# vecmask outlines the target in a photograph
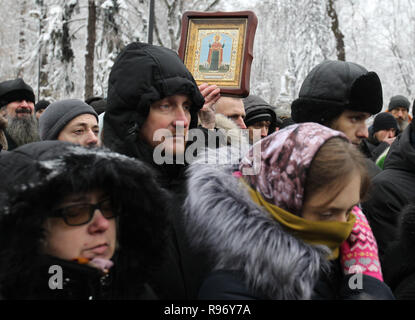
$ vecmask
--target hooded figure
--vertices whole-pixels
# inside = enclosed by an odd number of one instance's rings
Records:
[[[152,299],[157,298],[147,283],[150,276],[159,266],[162,260],[164,241],[166,192],[158,186],[153,177],[152,169],[140,161],[103,149],[90,149],[60,141],[43,141],[25,145],[0,157],[0,164],[2,180],[0,192],[0,295],[5,299]],[[107,196],[111,204],[112,213],[110,218],[107,205],[102,203],[95,207],[88,223],[94,223],[95,219],[101,219],[106,223],[116,223],[116,237],[113,256],[100,268],[91,265],[89,260],[95,254],[99,257],[107,249],[103,247],[81,251],[82,255],[78,257],[63,258],[56,245],[67,245],[72,250],[79,239],[73,237],[67,241],[53,242],[50,237],[51,225],[65,222],[66,231],[57,236],[64,237],[67,232],[89,225],[80,225],[84,222],[75,220],[79,218],[79,211],[74,213],[69,206],[65,211],[56,209],[65,197],[74,193],[84,195],[92,191],[100,191]],[[62,282],[51,288],[51,277],[56,274],[56,269],[51,273],[51,265],[61,270]],[[102,228],[96,236],[103,240],[104,232]],[[51,254],[52,246],[56,249]]]
[[[194,257],[189,251],[187,241],[184,237],[182,222],[182,207],[186,180],[184,173],[187,163],[174,161],[184,154],[183,146],[180,142],[189,130],[197,127],[198,119],[198,111],[204,106],[204,99],[194,79],[176,53],[169,49],[148,44],[135,42],[128,45],[118,56],[112,68],[109,78],[107,105],[104,118],[103,134],[103,144],[114,151],[137,158],[150,165],[156,170],[156,177],[160,184],[174,194],[169,206],[170,211],[165,213],[171,221],[171,237],[168,243],[169,256],[163,270],[155,278],[155,290],[162,299],[186,299],[195,297],[200,284],[199,269],[207,266],[202,257]],[[160,140],[155,139],[156,128],[172,134],[170,141],[173,148],[169,151],[173,156],[174,163],[165,162],[160,164],[156,162],[156,150],[161,144]],[[179,136],[180,125],[184,135]]]
[[[149,114],[151,104],[164,98],[178,94],[183,94],[188,96],[191,102],[190,112],[191,118],[189,129],[196,128],[198,120],[197,113],[203,106],[204,100],[193,77],[175,52],[169,49],[142,43],[130,43],[118,56],[111,70],[108,88],[107,106],[104,121],[104,128],[105,134],[104,145],[115,151],[138,158],[145,158],[144,161],[152,163],[152,150],[140,137],[140,130]]]
[[[376,243],[363,216],[357,207],[351,209],[361,195],[358,190],[364,195],[368,181],[363,158],[342,133],[314,123],[303,123],[290,126],[275,133],[255,144],[238,166],[228,165],[222,167],[195,163],[189,167],[188,196],[185,203],[186,213],[186,230],[193,246],[213,259],[214,270],[206,279],[198,296],[203,299],[340,299],[369,297],[393,298],[388,287],[383,285],[379,263],[376,258]],[[350,259],[361,255],[374,258],[365,261],[365,266],[359,265],[363,271],[363,290],[353,291],[348,285],[353,263],[362,264]],[[320,210],[313,212],[311,205],[315,199],[323,201]],[[334,149],[341,155],[337,161],[329,160]],[[356,252],[357,247],[365,247],[367,251]],[[337,162],[346,163],[340,171]],[[324,202],[333,192],[335,196]],[[340,205],[341,194],[345,201]],[[322,176],[316,176],[316,172],[322,172]]]

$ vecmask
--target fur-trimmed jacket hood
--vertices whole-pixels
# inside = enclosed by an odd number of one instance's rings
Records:
[[[232,172],[238,169],[231,165],[225,165],[218,170],[217,166],[195,163],[188,168],[188,187],[189,192],[185,202],[186,216],[185,224],[188,236],[193,246],[214,258],[214,270],[234,270],[241,273],[246,286],[256,296],[271,299],[309,299],[318,280],[322,269],[328,268],[326,257],[328,251],[323,247],[314,247],[305,243],[286,232],[275,219],[251,200],[248,192],[236,177],[232,176]]]
[[[163,256],[165,222],[164,215],[166,200],[168,196],[155,182],[152,169],[140,161],[119,154],[106,149],[95,148],[90,149],[60,141],[43,141],[25,145],[5,154],[0,157],[0,174],[2,181],[0,188],[0,295],[6,299],[42,299],[69,298],[80,299],[92,297],[98,299],[134,299],[142,297],[147,289],[146,283],[151,274],[158,268]],[[109,195],[114,208],[120,208],[117,220],[117,247],[113,259],[114,267],[110,269],[109,286],[103,291],[102,282],[98,281],[93,268],[81,265],[75,265],[70,261],[59,261],[59,265],[64,266],[63,276],[72,275],[71,283],[79,283],[80,287],[72,288],[65,295],[66,290],[49,290],[47,279],[51,276],[47,272],[52,260],[45,256],[40,248],[45,239],[43,226],[45,221],[51,214],[51,209],[59,203],[64,195],[73,192],[87,192],[95,189],[103,190]]]
[[[226,135],[228,145],[235,145],[244,149],[249,149],[249,141],[247,136],[243,134],[243,132],[232,120],[228,119],[225,115],[221,114],[215,114],[215,128],[223,130]]]

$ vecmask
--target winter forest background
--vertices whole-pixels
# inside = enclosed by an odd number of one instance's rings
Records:
[[[371,71],[376,71],[382,80],[385,110],[392,95],[403,94],[412,102],[415,95],[415,2],[411,0],[201,0],[156,0],[153,43],[177,50],[180,42],[181,18],[184,11],[236,11],[253,10],[259,19],[254,44],[254,57],[251,73],[251,93],[259,95],[277,107],[279,114],[290,113],[289,103],[297,97],[302,81],[311,68],[325,59],[339,59],[359,63]],[[2,8],[0,12],[0,81],[21,77],[33,87],[37,98],[55,100],[69,97],[86,98],[95,95],[106,97],[109,72],[116,56],[125,45],[133,41],[147,42],[148,32],[149,0],[1,0]]]

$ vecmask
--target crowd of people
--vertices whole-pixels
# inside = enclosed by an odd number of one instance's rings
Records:
[[[33,90],[22,78],[0,82],[0,299],[94,299],[227,300],[318,299],[354,300],[367,299],[415,299],[415,261],[412,247],[415,243],[415,203],[411,188],[415,183],[415,127],[409,114],[410,101],[402,95],[392,96],[384,113],[382,85],[377,73],[353,62],[326,60],[315,66],[305,78],[298,96],[291,104],[291,117],[281,117],[276,108],[259,96],[224,96],[217,85],[198,84],[175,52],[170,49],[133,41],[122,50],[111,69],[106,97],[94,97],[84,100],[72,97],[52,102],[44,100],[36,101]],[[61,278],[52,276],[51,267],[61,271]],[[373,123],[368,129],[367,122],[373,116]]]

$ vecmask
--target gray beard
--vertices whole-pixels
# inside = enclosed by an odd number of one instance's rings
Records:
[[[41,140],[40,139],[38,129],[38,122],[34,114],[21,118],[15,117],[11,117],[7,114],[8,125],[6,130],[9,135],[18,146]]]
[[[403,132],[409,124],[409,120],[408,119],[402,120],[396,119],[397,121],[400,132]]]

